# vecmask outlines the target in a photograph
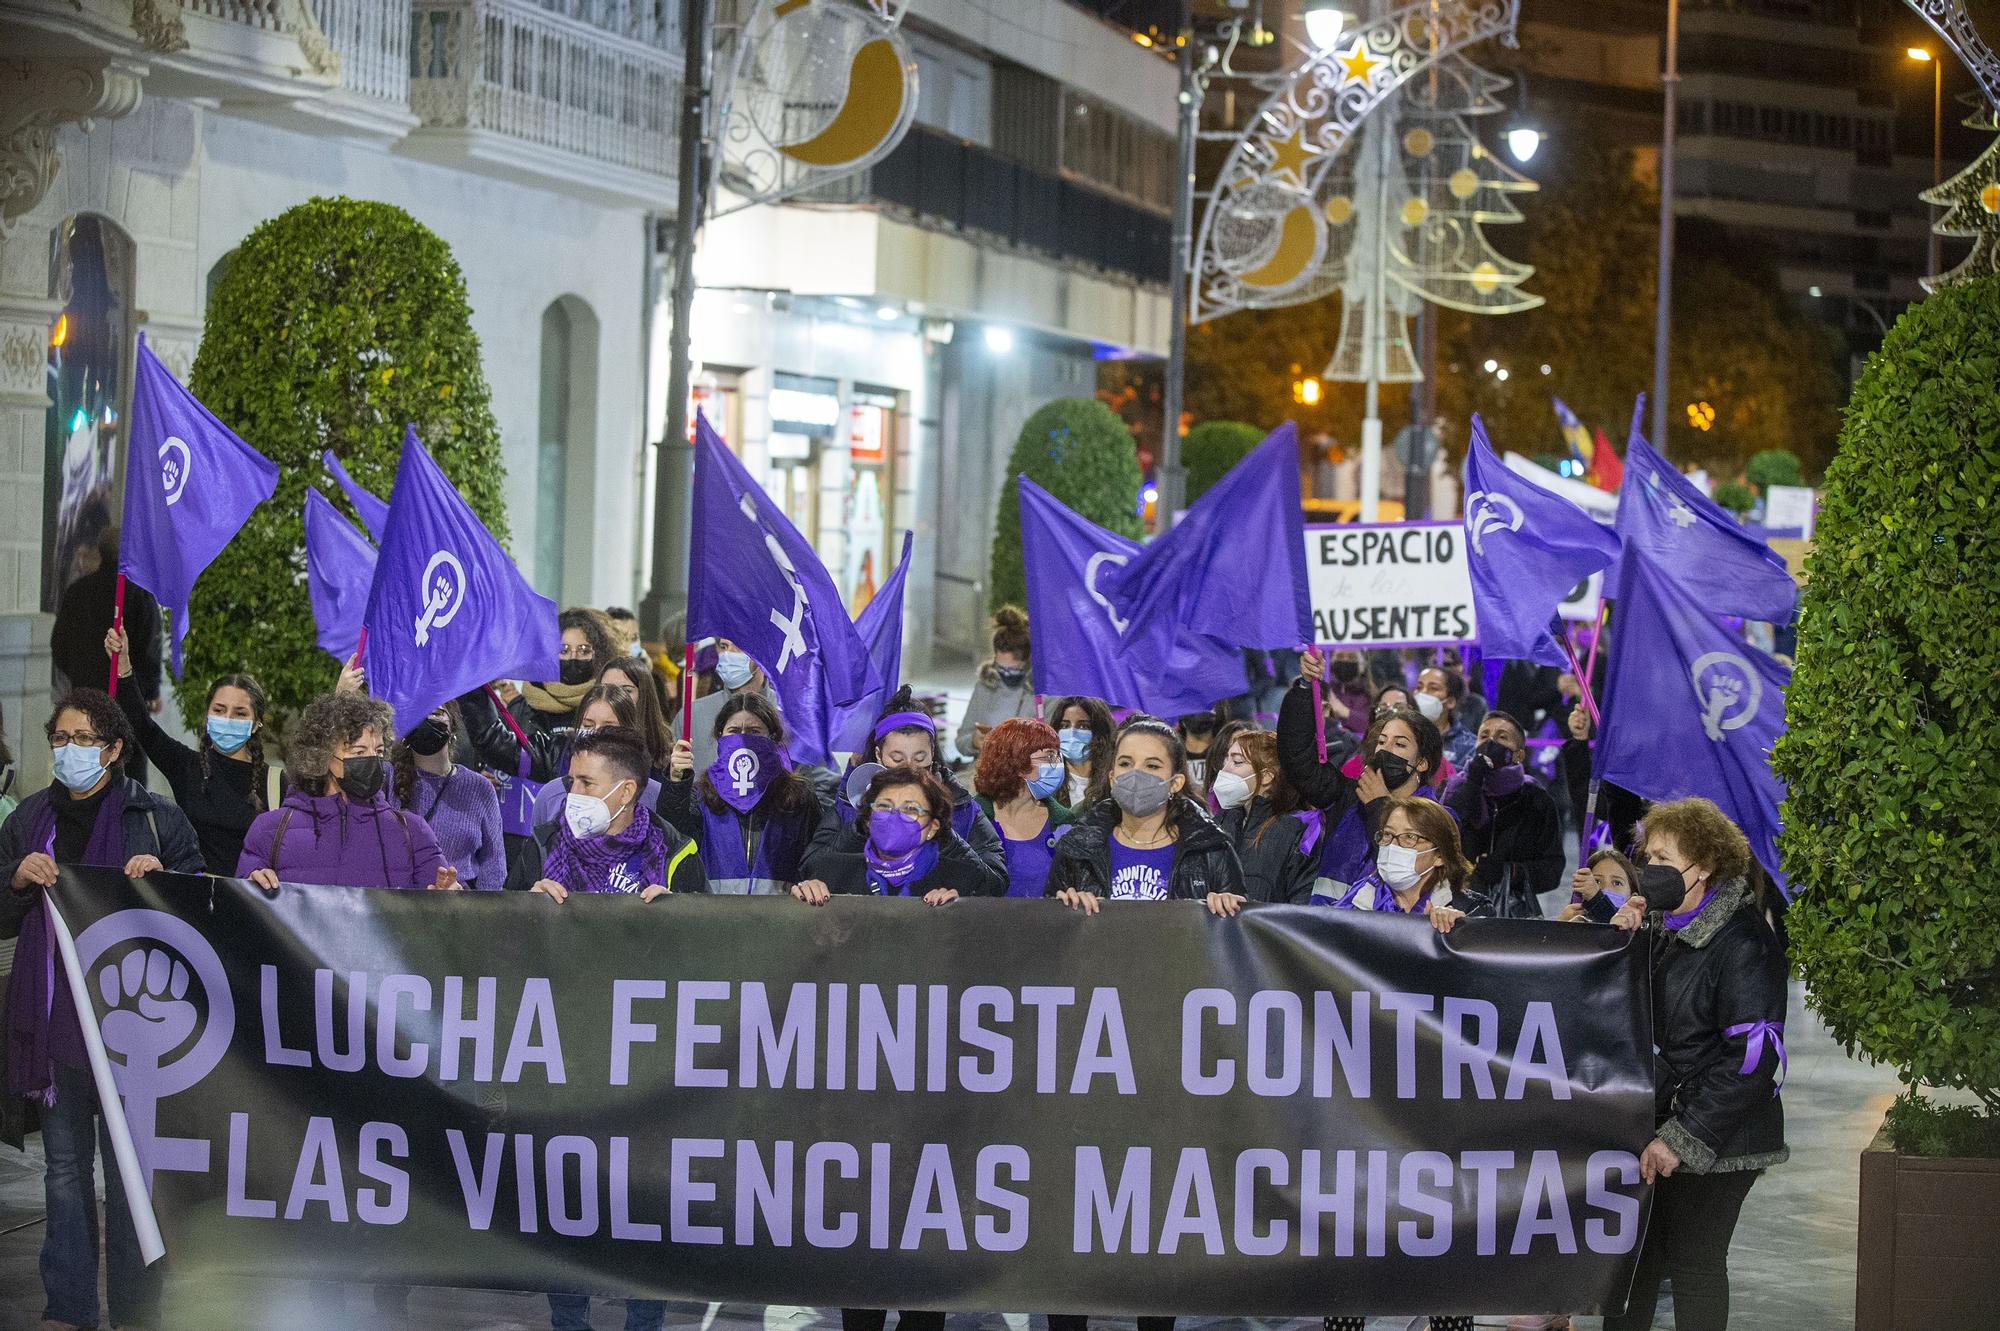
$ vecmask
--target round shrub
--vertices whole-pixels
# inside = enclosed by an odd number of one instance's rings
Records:
[[[1124,422],[1108,406],[1092,397],[1053,400],[1034,412],[1022,426],[1001,487],[993,541],[989,587],[989,609],[1026,603],[1016,478],[1023,473],[1083,518],[1135,540],[1144,532],[1137,512],[1141,479],[1134,441]]]
[[[1263,440],[1265,433],[1253,425],[1227,420],[1203,421],[1191,427],[1182,442],[1182,460],[1185,471],[1186,501],[1191,504],[1221,479],[1224,474]]]

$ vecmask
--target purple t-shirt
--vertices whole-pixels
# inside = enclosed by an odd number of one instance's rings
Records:
[[[1175,847],[1170,843],[1155,849],[1136,849],[1123,845],[1114,834],[1110,839],[1111,875],[1110,900],[1164,901],[1168,899],[1170,875]]]
[[[1048,879],[1052,856],[1051,832],[1057,829],[1046,827],[1041,831],[1023,840],[1016,840],[1002,833],[1008,878],[1007,897],[1038,898],[1042,896]]]

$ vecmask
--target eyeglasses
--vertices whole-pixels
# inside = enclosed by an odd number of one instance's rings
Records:
[[[87,747],[101,747],[109,742],[107,738],[87,731],[71,732],[56,730],[47,732],[48,741],[52,747],[62,747],[72,743]]]
[[[1396,834],[1385,831],[1377,834],[1375,841],[1378,848],[1393,845],[1412,850],[1433,848],[1435,843],[1421,834],[1413,832]]]
[[[594,649],[588,644],[574,645],[566,644],[561,647],[559,654],[559,659],[566,660],[589,660],[594,659]]]
[[[873,802],[870,806],[871,811],[879,813],[901,813],[920,822],[925,821],[929,818],[930,810],[926,805],[909,802],[900,805],[884,800]]]

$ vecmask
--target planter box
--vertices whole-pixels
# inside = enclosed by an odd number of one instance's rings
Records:
[[[1994,1326],[1995,1271],[2000,1268],[2000,1159],[1912,1158],[1895,1153],[1883,1129],[1861,1155],[1855,1331],[1937,1331],[1944,1327]]]

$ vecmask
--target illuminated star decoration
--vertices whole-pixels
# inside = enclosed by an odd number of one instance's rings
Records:
[[[1295,126],[1291,134],[1284,139],[1266,138],[1264,142],[1272,157],[1268,174],[1274,177],[1289,172],[1300,185],[1305,184],[1307,159],[1318,154],[1319,150],[1308,143],[1305,137],[1307,125],[1304,121]]]
[[[1352,50],[1340,57],[1339,62],[1345,72],[1344,82],[1355,82],[1366,83],[1379,62],[1369,55],[1365,42],[1358,40]]]

